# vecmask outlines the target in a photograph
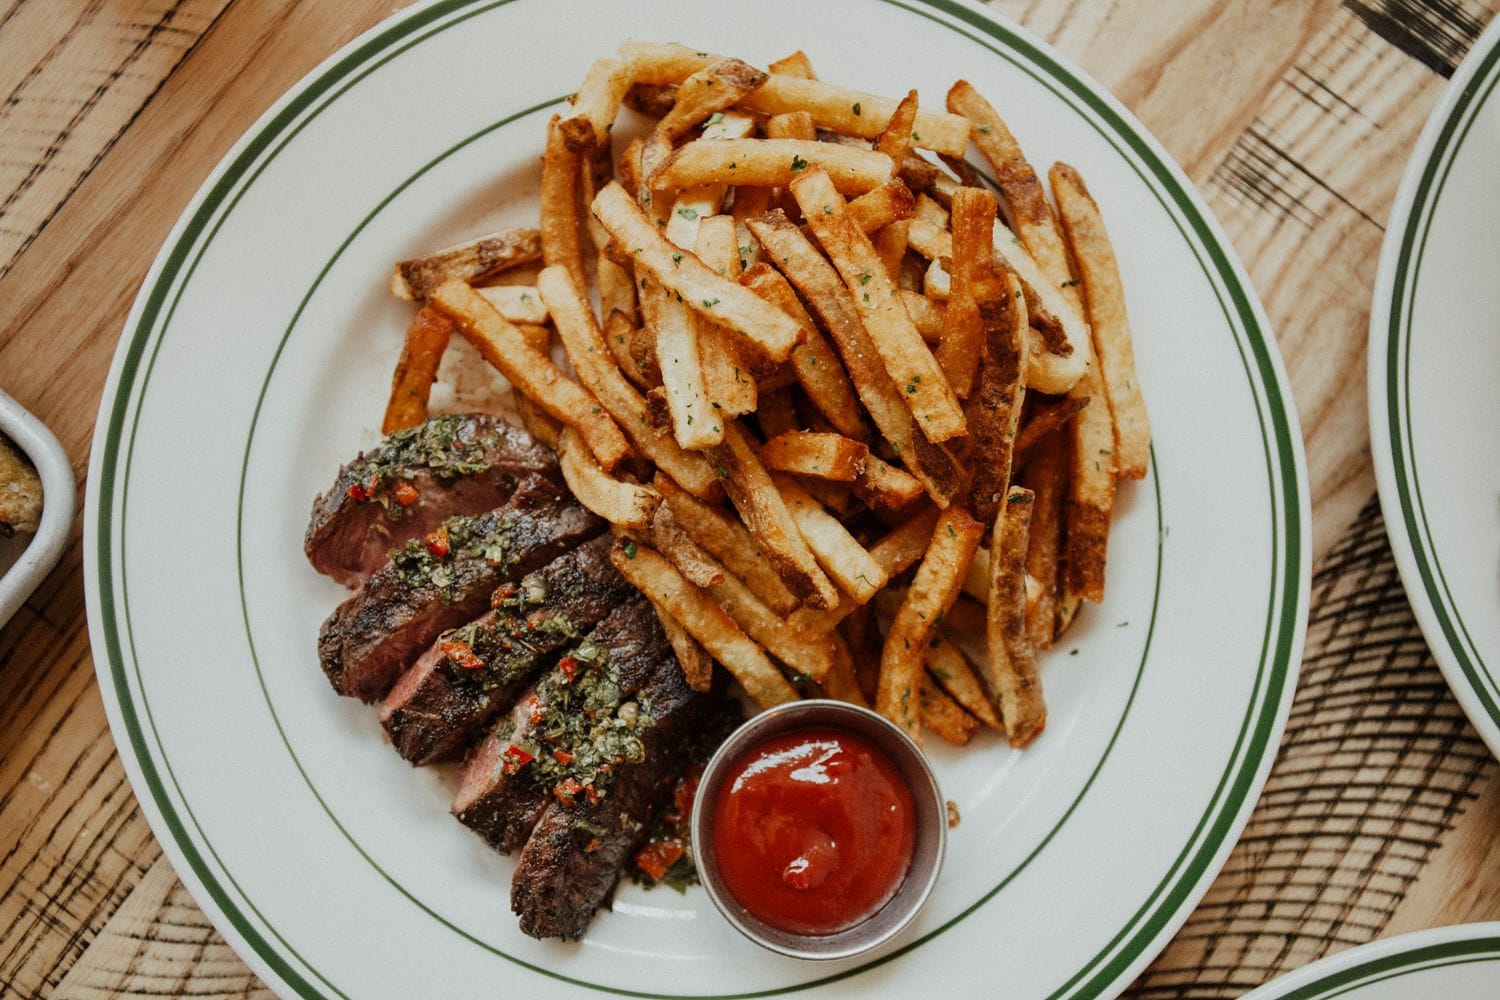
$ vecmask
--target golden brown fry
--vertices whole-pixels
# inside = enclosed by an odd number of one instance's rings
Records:
[[[909,518],[869,549],[870,556],[890,578],[903,572],[918,561],[929,546],[938,515],[935,509],[929,508]],[[838,607],[830,610],[819,610],[807,607],[799,608],[789,615],[788,623],[794,631],[810,639],[827,634],[863,603],[845,594],[841,599]]]
[[[913,209],[913,219],[919,219],[940,230],[946,230],[950,228],[950,214],[949,209],[940,204],[925,192],[916,196]],[[961,188],[955,188],[949,196],[948,204],[951,205]]]
[[[538,403],[512,387],[511,394],[522,425],[533,438],[555,450],[559,448],[563,425],[547,414]],[[516,326],[529,346],[544,356],[551,357],[551,333],[550,328],[528,324]]]
[[[876,611],[872,603],[857,605],[830,635],[842,638],[849,649],[854,666],[855,677],[861,692],[871,706],[878,696],[879,670],[883,638],[878,627]]]
[[[978,388],[970,401],[972,451],[969,458],[973,475],[969,493],[970,508],[977,517],[987,522],[993,520],[1008,488],[1011,475],[1013,445],[1018,432],[1023,401],[1024,338],[1027,325],[1024,300],[1016,277],[997,268],[970,281],[969,294],[975,299],[983,336],[980,346],[981,360]]]
[[[628,249],[638,267],[650,272],[658,282],[695,311],[741,334],[773,360],[786,360],[802,333],[794,320],[777,309],[767,309],[763,301],[747,289],[707,268],[696,256],[669,243],[620,185],[612,183],[596,196],[592,210],[621,246]]]
[[[789,387],[761,394],[759,408],[756,415],[760,425],[762,436],[772,438],[796,430],[799,425],[791,392]]]
[[[606,344],[580,291],[564,268],[548,268],[538,275],[538,289],[549,308],[568,356],[581,381],[625,430],[642,454],[656,464],[685,488],[702,497],[716,497],[721,489],[710,464],[703,456],[685,451],[666,433],[652,424],[645,399],[626,380],[613,362],[614,354]]]
[[[896,165],[902,163],[911,150],[912,135],[918,110],[918,92],[911,89],[896,107],[890,119],[875,140],[875,150],[889,156]]]
[[[509,321],[516,324],[542,325],[548,323],[549,315],[534,286],[518,285],[494,285],[474,289],[492,305]]]
[[[1029,534],[1026,567],[1028,575],[1040,584],[1040,592],[1028,609],[1027,632],[1034,649],[1045,649],[1051,646],[1060,632],[1058,625],[1061,576],[1060,569],[1065,524],[1064,513],[1069,477],[1068,452],[1071,446],[1069,436],[1059,434],[1043,438],[1035,447],[1020,479],[1021,483],[1034,492],[1033,511]]]
[[[430,307],[423,307],[414,317],[408,329],[393,377],[391,390],[382,426],[382,434],[388,435],[394,431],[418,425],[427,419],[430,390],[454,327],[447,317]]]
[[[1059,162],[1049,174],[1065,233],[1081,278],[1088,320],[1093,334],[1093,344],[1114,425],[1114,458],[1119,478],[1140,479],[1145,476],[1149,462],[1150,440],[1149,422],[1136,375],[1131,334],[1126,313],[1125,301],[1116,258],[1098,207],[1075,168]]]
[[[620,313],[630,323],[636,323],[636,301],[634,276],[625,263],[615,260],[608,251],[613,244],[608,232],[589,211],[583,211],[585,231],[595,248],[596,272],[600,302],[600,314],[607,319],[614,313]],[[599,150],[597,158],[602,158],[602,179],[596,181],[593,170],[582,171],[582,197],[584,205],[590,205],[598,189],[608,182],[608,176],[612,170],[610,148],[607,143]]]
[[[772,612],[750,589],[745,583],[732,575],[726,574],[722,582],[710,588],[709,593],[749,636],[771,654],[807,679],[821,682],[831,669],[831,650],[827,641],[807,642],[791,632],[783,619]]]
[[[944,617],[943,625],[952,635],[979,635],[984,634],[986,627],[987,606],[961,593]]]
[[[864,426],[849,378],[832,347],[817,329],[784,277],[768,265],[758,262],[741,277],[742,284],[795,320],[802,331],[803,340],[792,352],[790,362],[795,375],[811,401],[839,432],[851,437],[864,436]],[[767,434],[776,433],[766,427]]]
[[[799,49],[788,56],[768,64],[769,73],[810,80],[818,79],[809,59],[803,51]]]
[[[706,396],[710,407],[718,414],[739,415],[753,412],[757,405],[757,387],[748,365],[738,351],[734,335],[700,317],[698,345]],[[738,279],[740,271],[733,218],[723,215],[714,215],[699,220],[695,252],[706,266],[732,279]]]
[[[937,343],[941,340],[945,327],[944,307],[927,298],[918,291],[902,290],[900,293],[901,299],[918,331],[927,343]]]
[[[637,530],[645,529],[662,499],[653,488],[613,478],[601,468],[579,433],[571,427],[565,427],[559,441],[559,457],[563,477],[574,497],[586,508],[610,523]]]
[[[800,534],[816,558],[818,563],[843,591],[861,601],[865,601],[887,583],[888,577],[883,568],[823,506],[802,487],[788,477],[779,475],[772,477]]]
[[[630,448],[616,424],[590,393],[566,377],[548,358],[530,346],[520,331],[467,284],[452,278],[432,291],[431,304],[455,321],[461,332],[471,341],[488,363],[501,372],[514,386],[541,405],[550,416],[577,429],[606,470],[612,470],[630,454]]]
[[[390,283],[391,292],[400,299],[418,301],[427,298],[438,285],[451,278],[471,283],[483,281],[504,270],[538,260],[542,254],[541,234],[537,229],[513,228],[490,234],[414,259],[401,261],[394,266]]]
[[[864,469],[855,482],[853,492],[872,506],[889,511],[900,510],[924,494],[922,485],[918,480],[899,469],[886,463],[872,454],[866,458]]]
[[[543,261],[549,266],[558,265],[566,267],[579,287],[585,287],[586,281],[582,263],[582,249],[580,235],[579,185],[584,163],[579,153],[569,149],[566,143],[559,116],[554,115],[548,125],[546,148],[543,157],[540,196],[541,240]]]
[[[679,85],[672,109],[659,123],[655,131],[669,141],[676,140],[714,114],[725,111],[739,102],[743,96],[766,80],[767,74],[733,57],[720,59],[689,76]],[[686,185],[668,185],[675,188]]]
[[[626,580],[663,608],[737,678],[750,696],[764,709],[800,697],[760,649],[713,599],[690,583],[665,559],[643,544],[625,538],[617,542],[611,553],[611,560]]]
[[[650,118],[660,119],[670,112],[676,98],[677,87],[638,83],[631,86],[623,98],[623,104],[638,113]]]
[[[980,317],[980,304],[976,286],[981,276],[988,277],[993,270],[994,258],[992,234],[997,211],[997,200],[991,192],[965,187],[955,193],[952,210],[952,262],[950,295],[945,316],[945,330],[937,352],[937,358],[958,396],[967,400],[984,348],[985,326]]]
[[[766,137],[770,139],[783,139],[816,140],[816,128],[812,115],[805,111],[795,111],[773,116],[766,121],[764,128]]]
[[[991,544],[991,586],[987,617],[987,681],[995,694],[1011,746],[1023,747],[1033,740],[1045,728],[1046,712],[1034,651],[1026,633],[1026,589],[1025,556],[1027,550],[1033,495],[1022,487],[1013,487],[1008,493],[1002,514],[995,521]]]
[[[940,515],[931,542],[891,626],[883,646],[877,709],[916,740],[920,738],[918,724],[918,692],[928,640],[937,622],[953,604],[985,528],[957,506],[949,507]]]
[[[775,568],[793,594],[812,607],[825,609],[835,607],[839,599],[839,592],[820,567],[798,528],[784,500],[756,455],[754,447],[735,421],[725,421],[724,443],[709,451],[710,460],[724,473],[725,487],[747,528],[758,541]]]
[[[1064,588],[1064,603],[1080,598],[1096,602],[1103,600],[1108,536],[1116,479],[1113,453],[1114,435],[1103,387],[1096,368],[1091,364],[1076,388],[1078,395],[1089,397],[1089,401],[1070,423],[1071,437],[1069,490],[1066,508],[1066,546]]]
[[[760,459],[768,469],[830,480],[852,482],[863,473],[869,454],[868,448],[862,443],[835,433],[823,433],[792,430],[782,433],[768,441],[761,448]]]
[[[686,578],[697,586],[707,588],[723,583],[726,575],[721,567],[708,556],[677,523],[668,506],[659,505],[652,512],[646,532],[647,541],[674,565]]]
[[[943,446],[927,442],[888,374],[855,309],[852,297],[834,269],[785,215],[776,210],[748,221],[751,231],[816,312],[836,344],[850,378],[878,430],[898,451],[903,462],[939,505],[946,505],[961,484],[965,473]]]
[[[960,707],[936,682],[929,673],[922,673],[918,680],[920,722],[944,740],[955,745],[967,745],[980,723]]]
[[[637,388],[644,390],[651,388],[651,382],[634,353],[636,339],[640,334],[629,317],[619,310],[606,313],[603,334],[607,348],[621,370]]]
[[[886,127],[896,108],[897,101],[798,77],[773,74],[756,90],[744,96],[740,105],[747,110],[768,115],[802,109],[812,112],[820,128],[872,140]],[[640,81],[656,84],[673,84],[720,58],[711,54],[700,54],[682,45],[626,41],[620,48],[621,56],[630,61]],[[967,123],[957,115],[923,111],[918,114],[912,141],[920,147],[961,157],[969,142]]]
[[[966,423],[959,403],[931,352],[917,332],[867,236],[856,227],[847,215],[843,198],[835,190],[827,173],[811,168],[791,184],[791,189],[810,225],[846,285],[865,328],[880,355],[890,379],[901,389],[900,395],[929,441],[940,442],[966,433]]]
[[[901,179],[894,178],[884,184],[849,201],[846,207],[851,218],[860,229],[867,233],[873,233],[896,222],[903,221],[911,217],[914,203],[911,191]]]
[[[724,422],[710,407],[705,387],[699,339],[699,325],[694,314],[657,282],[651,281],[642,287],[640,301],[647,329],[652,333],[659,370],[669,407],[673,434],[677,443],[685,449],[700,451],[722,443]]]
[[[752,592],[777,615],[787,615],[797,608],[799,602],[786,586],[754,538],[741,523],[726,512],[697,500],[665,476],[658,474],[653,483],[672,510],[675,524],[725,567],[728,572],[745,582]]]
[[[570,118],[588,122],[594,145],[603,146],[609,142],[609,134],[623,100],[633,81],[629,65],[621,60],[605,57],[594,60],[577,92],[572,95]]]
[[[1017,435],[1013,451],[1013,463],[1018,467],[1024,463],[1033,449],[1043,438],[1064,428],[1068,423],[1088,402],[1087,397],[1066,396],[1062,397],[1047,397],[1045,402],[1032,406]]]
[[[713,660],[703,646],[694,639],[680,623],[658,604],[652,603],[658,619],[683,671],[684,677],[690,689],[701,693],[711,690]]]
[[[982,723],[995,729],[1004,729],[1003,724],[990,697],[986,692],[973,666],[963,652],[943,635],[934,633],[929,640],[926,652],[926,666],[929,673],[949,696]]]
[[[648,179],[653,190],[666,188],[683,189],[709,184],[729,184],[742,186],[785,187],[795,178],[814,167],[823,167],[841,193],[860,194],[878,187],[891,179],[893,172],[892,160],[880,153],[837,144],[795,139],[738,139],[715,142],[691,142],[672,153]]]
[[[908,221],[898,221],[889,224],[871,235],[872,244],[887,275],[893,283],[898,281],[907,248],[909,225]]]
[[[869,708],[869,702],[861,689],[854,659],[848,644],[841,634],[836,631],[827,635],[831,659],[831,667],[822,682],[827,697]]]

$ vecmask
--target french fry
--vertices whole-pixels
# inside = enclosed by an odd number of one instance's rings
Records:
[[[835,433],[822,433],[790,430],[768,440],[759,451],[762,463],[768,469],[835,481],[853,482],[863,473],[869,456],[869,448],[862,443]]]
[[[522,425],[533,438],[556,451],[560,447],[562,424],[547,414],[538,403],[512,387],[511,395]],[[544,356],[551,357],[551,331],[547,327],[525,324],[516,327],[531,348]]]
[[[835,631],[826,636],[830,651],[831,667],[821,683],[828,697],[869,708],[869,702],[860,687],[854,658],[847,642],[839,632]]]
[[[637,267],[650,272],[663,287],[680,297],[688,307],[739,333],[774,361],[785,361],[802,333],[794,320],[777,309],[766,309],[764,302],[747,289],[707,268],[693,253],[673,248],[620,185],[613,182],[597,195],[592,205],[595,214],[621,246],[629,249]]]
[[[987,609],[986,605],[970,598],[966,595],[960,594],[944,617],[943,625],[953,635],[979,635],[985,633]]]
[[[797,50],[788,56],[769,64],[768,69],[770,73],[810,80],[818,79],[809,59],[802,50]]]
[[[771,438],[796,430],[799,424],[791,394],[790,386],[761,394],[757,416],[763,437]]]
[[[711,409],[706,393],[699,339],[699,325],[695,314],[659,283],[652,281],[641,288],[640,302],[647,329],[653,334],[656,355],[670,413],[673,436],[682,449],[701,451],[722,443],[725,420]]]
[[[708,505],[695,498],[665,476],[658,474],[653,482],[672,511],[675,525],[683,530],[702,548],[726,568],[727,572],[744,581],[754,594],[776,615],[785,616],[798,607],[799,602],[785,584],[748,529],[721,509]]]
[[[969,500],[975,516],[987,522],[993,520],[1008,488],[1011,475],[1013,445],[1018,432],[1023,401],[1024,347],[1027,324],[1024,300],[1016,277],[997,268],[970,281],[969,294],[975,301],[983,337],[979,346],[982,360],[977,389],[970,401],[972,451],[969,458],[972,471]]]
[[[981,319],[977,290],[978,280],[993,270],[994,257],[992,233],[997,211],[997,200],[991,192],[962,187],[954,196],[952,211],[952,261],[950,296],[945,314],[945,328],[936,356],[956,394],[963,399],[968,398],[984,350],[985,326]]]
[[[582,263],[582,249],[580,237],[579,185],[584,162],[579,153],[569,148],[565,140],[560,117],[554,115],[548,124],[547,141],[543,158],[540,194],[540,225],[543,262],[548,266],[559,265],[567,268],[580,288],[585,287],[586,279]]]
[[[669,507],[660,504],[652,512],[645,533],[648,541],[654,549],[665,557],[692,583],[704,589],[724,583],[726,575],[722,568],[716,563],[677,525]]]
[[[882,567],[825,508],[804,489],[788,477],[772,477],[800,534],[822,568],[844,592],[861,601],[867,600],[887,582],[888,576]]]
[[[588,123],[595,146],[605,146],[609,141],[609,134],[625,95],[631,88],[633,80],[629,64],[618,59],[603,57],[594,61],[577,91],[571,97],[571,117]]]
[[[1101,380],[1095,367],[1091,365],[1076,388],[1078,395],[1088,395],[1089,401],[1070,423],[1071,437],[1069,489],[1066,507],[1066,546],[1063,601],[1076,603],[1079,598],[1097,602],[1103,600],[1108,536],[1116,478],[1113,451],[1113,429]]]
[[[427,419],[430,391],[454,327],[451,321],[441,313],[429,307],[423,307],[414,317],[408,329],[393,377],[391,390],[382,425],[382,434],[388,435],[394,431],[418,425]]]
[[[863,470],[855,480],[854,491],[859,497],[874,506],[889,511],[900,510],[915,501],[924,491],[921,483],[914,477],[871,454],[867,456]]]
[[[687,581],[668,561],[641,543],[622,538],[611,551],[611,560],[625,579],[659,605],[713,656],[731,672],[760,707],[767,708],[799,697],[795,690],[767,658],[762,651],[710,597]]]
[[[666,188],[683,189],[709,184],[728,184],[742,186],[785,187],[795,178],[816,166],[824,169],[842,193],[859,195],[878,187],[892,178],[894,167],[890,158],[873,151],[812,140],[784,139],[741,139],[710,143],[692,142],[681,147],[664,160],[647,179],[653,190]]]
[[[911,217],[915,203],[911,191],[900,178],[895,178],[847,202],[847,210],[851,218],[860,229],[867,233],[873,233],[896,222],[905,220]]]
[[[1047,436],[1064,428],[1076,413],[1089,403],[1087,397],[1066,396],[1047,398],[1047,402],[1033,406],[1017,434],[1013,451],[1013,464],[1018,467],[1024,463],[1037,443]]]
[[[617,309],[606,313],[603,334],[608,351],[627,378],[639,389],[645,390],[651,388],[651,382],[635,353],[636,338],[642,334],[625,313]]]
[[[893,283],[899,281],[901,267],[906,254],[909,229],[909,223],[904,220],[891,223],[871,235],[871,242],[886,274]],[[900,296],[902,300],[904,305],[904,296]]]
[[[1059,162],[1049,173],[1064,231],[1080,275],[1095,352],[1114,424],[1114,456],[1119,478],[1140,479],[1145,476],[1149,462],[1150,440],[1149,422],[1136,375],[1131,335],[1117,262],[1098,207],[1075,168]]]
[[[539,404],[553,418],[578,430],[605,470],[612,470],[630,454],[630,447],[617,425],[590,393],[566,377],[548,358],[529,345],[520,331],[496,311],[484,298],[459,279],[450,279],[434,289],[429,302],[455,322],[461,332],[478,349],[483,357],[516,387]]]
[[[795,111],[773,116],[766,121],[764,131],[768,139],[795,139],[812,141],[816,139],[816,128],[812,115],[805,111]]]
[[[771,115],[802,108],[812,112],[820,128],[872,140],[886,127],[896,108],[897,101],[807,79],[774,74],[740,102],[746,110]],[[658,84],[675,84],[720,57],[709,54],[700,55],[685,46],[628,41],[620,47],[621,55],[632,63],[640,81]],[[912,142],[919,147],[961,157],[969,142],[967,122],[955,115],[924,111],[918,113]]]
[[[700,318],[698,343],[706,396],[710,406],[717,414],[740,415],[753,412],[757,405],[757,388],[748,365],[738,352],[733,335]],[[699,220],[696,252],[705,265],[730,278],[738,279],[740,258],[736,248],[734,222],[730,216],[714,215]]]
[[[919,333],[927,343],[938,343],[941,339],[945,326],[944,308],[918,292],[903,289],[900,293],[901,299]]]
[[[996,518],[991,541],[991,585],[986,627],[989,652],[986,679],[997,700],[1009,742],[1014,747],[1026,746],[1045,728],[1046,710],[1034,652],[1026,633],[1026,581],[1025,564],[1033,495],[1022,487],[1013,487],[1007,495],[1003,512]]]
[[[849,376],[878,430],[899,451],[902,461],[938,504],[945,506],[960,486],[965,473],[947,450],[926,440],[888,374],[854,307],[850,293],[833,268],[798,229],[777,210],[748,221],[753,234],[814,309],[837,346]]]
[[[1040,592],[1028,608],[1027,633],[1034,649],[1049,649],[1061,631],[1058,627],[1061,576],[1060,569],[1065,524],[1064,511],[1068,491],[1070,439],[1067,435],[1058,434],[1039,440],[1020,478],[1021,484],[1032,490],[1035,496],[1026,557],[1026,573],[1040,585]]]
[[[902,163],[911,150],[912,135],[918,111],[918,92],[911,89],[897,105],[890,119],[875,140],[875,150],[889,156],[896,165]]]
[[[538,291],[548,306],[567,354],[582,383],[592,392],[607,412],[618,421],[643,455],[697,496],[712,498],[720,494],[721,488],[709,462],[701,455],[683,450],[670,435],[655,427],[649,419],[646,401],[626,380],[613,362],[614,354],[607,346],[581,293],[564,268],[546,268],[538,276]]]
[[[522,285],[496,285],[474,289],[509,321],[515,324],[542,325],[548,323],[549,315],[545,305],[540,298],[535,287]]]
[[[396,297],[410,301],[420,301],[427,298],[436,287],[451,278],[471,283],[485,280],[504,270],[539,260],[542,254],[540,231],[528,228],[512,228],[485,235],[422,257],[399,262],[394,266],[390,282],[390,290]]]
[[[850,437],[862,437],[865,430],[850,380],[832,347],[813,323],[785,278],[767,264],[757,263],[742,275],[741,283],[795,320],[802,332],[803,339],[792,352],[789,360],[793,370],[809,399],[839,432]],[[768,434],[777,433],[765,428]]]
[[[646,528],[662,499],[654,489],[613,478],[601,468],[579,433],[571,427],[565,427],[559,441],[560,465],[564,480],[579,503],[608,522],[627,528],[638,530]]]
[[[712,658],[699,642],[692,637],[682,625],[658,604],[652,603],[658,619],[680,665],[689,688],[700,693],[709,691],[712,683]]]
[[[600,303],[600,315],[607,319],[617,312],[633,325],[637,319],[634,275],[625,264],[616,260],[610,255],[611,241],[609,233],[589,211],[584,211],[585,231],[595,248],[596,274]],[[590,205],[598,189],[608,180],[596,182],[592,171],[586,170],[582,174],[583,204]],[[602,147],[606,165],[610,163],[609,145]]]
[[[726,490],[750,533],[758,540],[776,570],[793,594],[811,607],[825,609],[837,606],[839,593],[817,562],[780,493],[755,454],[755,449],[735,421],[725,421],[724,443],[709,451],[710,460],[723,472]]]
[[[937,683],[929,673],[922,673],[918,678],[919,712],[921,723],[949,743],[962,746],[968,743],[979,726],[979,721],[964,711]]]
[[[923,221],[940,230],[948,230],[950,226],[950,211],[924,192],[915,196],[912,217]],[[955,188],[952,192],[947,203],[951,206],[953,198],[957,196],[961,188]]]
[[[984,527],[955,505],[941,513],[932,540],[890,628],[882,651],[877,710],[917,740],[921,739],[918,724],[919,690],[927,644],[934,626],[956,599]]]
[[[988,549],[981,547],[975,553],[962,586],[962,592],[984,605],[988,602],[990,582],[990,572],[989,568],[990,554]]]
[[[672,109],[661,119],[655,131],[669,140],[675,140],[716,113],[724,112],[739,102],[744,95],[765,81],[767,74],[734,57],[717,60],[691,75],[679,85]],[[685,185],[668,185],[678,188]]]
[[[676,98],[677,86],[671,86],[637,83],[632,85],[625,95],[622,103],[627,107],[649,118],[660,119],[670,112]]]
[[[986,692],[973,666],[963,652],[942,634],[934,633],[929,640],[925,656],[927,671],[945,692],[966,711],[985,725],[1001,731],[1004,727],[991,698]]]
[[[811,168],[790,186],[809,224],[846,285],[865,328],[880,355],[891,381],[902,389],[901,397],[929,442],[941,442],[966,433],[966,425],[960,405],[931,352],[917,332],[868,238],[848,218],[844,203],[827,174]]]
[[[747,634],[768,652],[807,679],[822,682],[832,666],[830,645],[826,640],[813,642],[804,641],[787,629],[784,619],[774,614],[749,588],[745,583],[732,575],[726,574],[720,583],[708,589],[710,594]]]

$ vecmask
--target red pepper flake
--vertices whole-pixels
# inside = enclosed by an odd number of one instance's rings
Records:
[[[587,800],[590,805],[597,805],[600,800],[600,796],[593,783],[590,783],[583,786],[583,791]]]
[[[576,803],[576,797],[584,788],[578,780],[570,776],[557,784],[554,788],[554,795],[559,803],[565,807],[573,807]]]
[[[350,498],[358,502],[363,502],[369,499],[370,493],[363,484],[356,482],[348,487],[347,494]]]
[[[474,670],[483,668],[485,665],[483,661],[468,644],[460,641],[448,641],[440,643],[440,649],[443,655],[465,670]]]
[[[536,695],[532,695],[529,700],[528,705],[528,716],[529,722],[533,725],[539,724],[543,720],[545,713],[542,708],[539,700]]]
[[[404,507],[409,506],[419,499],[420,493],[407,480],[401,479],[396,482],[392,488],[392,493],[397,502]]]
[[[567,682],[572,682],[578,676],[579,670],[579,663],[576,658],[569,656],[564,656],[558,663],[558,669]]]
[[[601,841],[597,838],[593,838],[585,845],[584,850],[585,854],[590,854],[594,852],[602,846]]]
[[[508,775],[513,775],[521,768],[534,760],[534,756],[521,747],[512,743],[507,746],[503,752],[504,762],[502,766],[503,772]]]
[[[447,556],[450,550],[448,532],[445,525],[423,537],[423,544],[427,551],[433,555],[440,557]]]
[[[679,840],[652,841],[639,849],[634,856],[635,864],[654,881],[661,881],[670,867],[684,855],[685,847]]]
[[[574,758],[572,753],[565,750],[560,749],[552,751],[552,756],[558,763],[565,766],[571,764]]]

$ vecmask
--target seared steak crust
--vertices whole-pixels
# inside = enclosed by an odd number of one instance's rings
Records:
[[[580,638],[634,592],[609,561],[613,538],[606,534],[582,545],[526,577],[502,604],[466,627],[441,635],[431,650],[401,677],[382,705],[381,720],[396,749],[408,760],[419,765],[451,758],[461,751],[476,731],[506,708],[511,707],[536,672],[560,649]],[[454,653],[467,660],[467,668],[452,657]]]
[[[447,540],[429,547],[414,538],[327,618],[319,634],[319,653],[323,669],[337,692],[370,701],[383,697],[403,670],[443,631],[473,620],[488,607],[491,593],[500,583],[520,577],[602,530],[604,523],[546,479],[533,475],[522,480],[505,506],[476,517],[462,515],[447,519],[439,530]]]
[[[377,447],[344,466],[330,489],[315,500],[303,547],[314,568],[348,586],[355,588],[384,564],[389,551],[436,529],[449,515],[482,513],[503,504],[520,478],[535,473],[559,481],[556,457],[522,430],[486,414],[448,414],[434,417],[416,427],[394,432]]]

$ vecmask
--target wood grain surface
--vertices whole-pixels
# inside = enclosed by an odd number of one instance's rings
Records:
[[[1495,4],[1469,0],[997,0],[991,6],[1047,38],[1121,97],[1189,171],[1246,263],[1277,332],[1302,420],[1312,479],[1317,581],[1303,679],[1281,755],[1250,826],[1213,889],[1169,948],[1132,990],[1139,997],[1229,997],[1319,956],[1387,933],[1500,916],[1500,787],[1495,768],[1437,674],[1399,588],[1376,508],[1365,421],[1364,354],[1368,309],[1384,223],[1411,146],[1456,64],[1493,14]],[[158,246],[210,168],[271,101],[330,52],[392,11],[390,0],[0,0],[0,306],[0,385],[56,430],[81,483],[105,374],[129,305]],[[104,719],[86,634],[78,526],[65,558],[0,636],[0,995],[26,997],[262,996],[268,993],[214,932],[166,863],[130,791]]]

